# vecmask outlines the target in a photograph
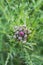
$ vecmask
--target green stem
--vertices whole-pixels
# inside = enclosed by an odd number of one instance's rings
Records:
[[[5,65],[7,65],[10,58],[10,53],[8,53],[7,60],[6,58]]]

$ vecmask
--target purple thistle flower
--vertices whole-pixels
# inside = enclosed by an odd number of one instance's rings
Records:
[[[22,31],[20,31],[19,34],[21,37],[24,36],[24,32]]]
[[[15,26],[15,30],[14,37],[15,38],[19,41],[22,41],[24,43],[27,41],[28,37],[28,35],[32,32],[25,27],[27,26]]]

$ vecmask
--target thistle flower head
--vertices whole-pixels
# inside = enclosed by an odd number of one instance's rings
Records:
[[[24,26],[15,26],[14,29],[15,30],[14,35],[14,39],[19,40],[17,41],[22,41],[24,44],[27,40],[28,36],[31,32],[31,31],[27,29],[27,27],[23,25]]]

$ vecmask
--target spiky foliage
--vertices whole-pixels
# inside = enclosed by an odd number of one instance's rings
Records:
[[[0,65],[43,65],[43,0],[0,0]],[[29,36],[28,39],[28,41],[24,44],[18,41],[15,41],[14,37],[13,39],[14,31],[14,26],[20,26],[21,25],[26,25],[27,29],[29,28],[32,32]]]

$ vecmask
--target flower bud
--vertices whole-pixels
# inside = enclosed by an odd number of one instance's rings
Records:
[[[15,34],[18,34],[19,32],[20,31],[16,31]]]
[[[27,35],[25,34],[24,38],[27,38]]]
[[[23,43],[26,43],[26,40],[24,40]]]
[[[15,38],[16,38],[16,35],[12,36]]]
[[[19,42],[21,39],[22,41],[22,37],[18,37]]]

